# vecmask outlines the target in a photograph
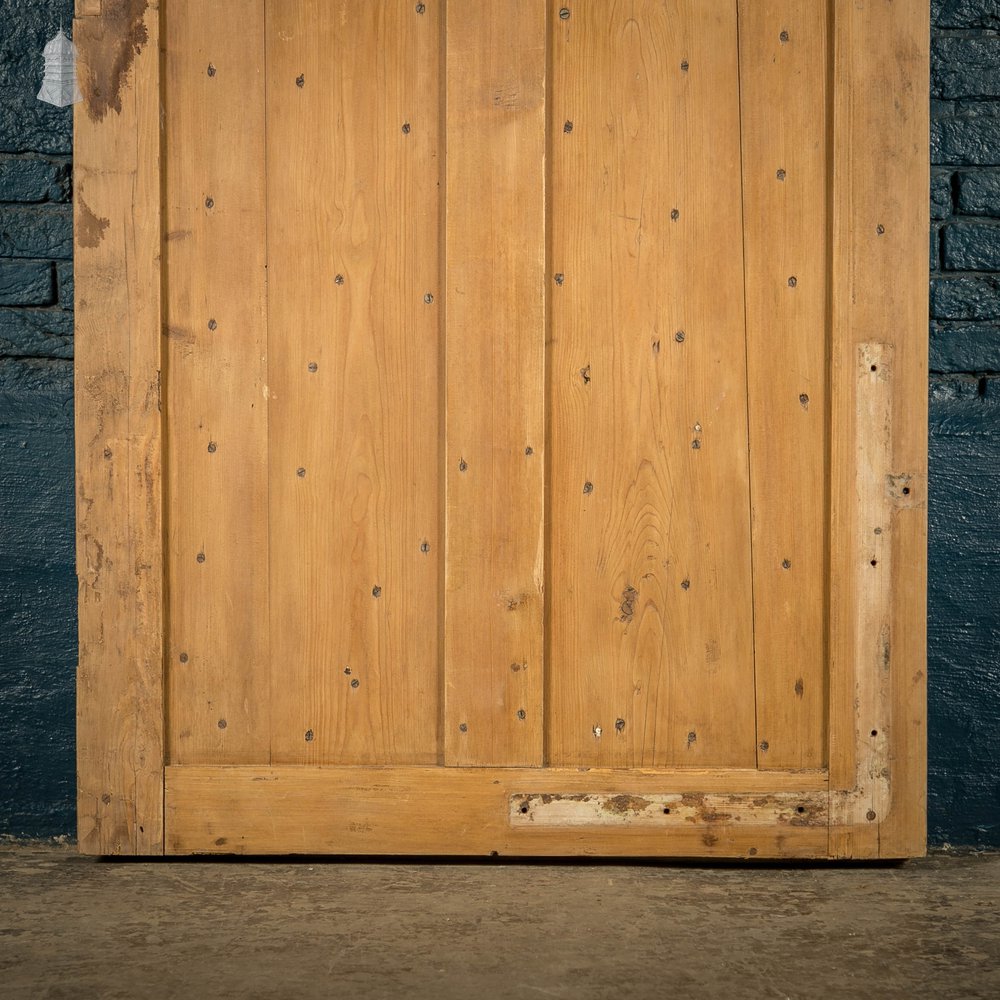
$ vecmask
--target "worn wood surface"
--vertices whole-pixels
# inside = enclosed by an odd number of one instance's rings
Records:
[[[85,102],[76,112],[78,562],[80,577],[79,765],[81,849],[95,854],[163,851],[164,721],[169,725],[166,849],[170,852],[514,853],[768,857],[899,857],[924,851],[926,335],[927,12],[881,0],[860,6],[677,0],[623,4],[511,0],[486,7],[228,0],[212,7],[207,33],[187,0],[166,8],[162,87],[156,5],[106,2],[75,24]]]
[[[75,392],[77,555],[79,590],[79,664],[77,676],[77,816],[80,851],[90,854],[161,854],[163,827],[164,706],[162,677],[161,422],[158,396],[160,360],[160,185],[158,11],[155,5],[129,21],[127,38],[118,20],[89,17],[74,22],[83,102],[75,106],[74,208],[75,222]],[[95,84],[115,80],[121,89],[110,91]]]
[[[512,765],[542,763],[543,744],[544,398],[546,19],[546,0],[504,0],[482,6],[453,3],[447,13],[446,95],[447,117],[446,274],[445,449],[446,537],[444,648],[444,759],[447,764]]]
[[[272,759],[277,762],[431,763],[439,759],[438,576],[442,551],[439,527],[439,317],[441,293],[438,256],[439,176],[439,14],[432,9],[419,16],[410,2],[365,4],[313,2],[267,4],[268,320],[269,345]]]
[[[742,0],[739,6],[748,398],[753,536],[754,637],[758,767],[822,767],[827,755],[826,702],[827,469],[828,397],[827,393],[829,228],[828,169],[828,4],[775,0]]]
[[[264,10],[258,0],[228,0],[213,7],[211,31],[206,32],[195,0],[172,0],[164,12],[163,134],[164,138],[164,357],[165,453],[168,728],[169,760],[178,763],[262,763],[270,760],[268,609],[267,357],[264,171]]]
[[[554,763],[599,766],[752,765],[755,755],[740,163],[740,131],[736,9],[731,2],[580,4],[555,30],[552,41],[551,261],[565,281],[551,291],[549,631],[549,759]]]
[[[924,852],[926,795],[926,259],[923,244],[928,222],[928,20],[926,4],[900,5],[883,0],[861,6],[837,5],[834,22],[832,353],[831,454],[830,768],[835,810],[829,852],[836,857],[905,856]]]
[[[169,767],[167,773],[168,853],[285,853],[573,855],[751,857],[822,857],[827,849],[823,779],[813,772],[773,772],[763,779],[761,771],[684,769],[666,774],[529,768],[287,768]],[[601,822],[585,824],[530,819],[532,810],[551,809],[554,801],[572,802],[579,795],[607,796]],[[660,804],[655,823],[646,813],[651,801]],[[707,786],[726,790],[718,795],[704,793]],[[677,794],[683,796],[678,813],[672,809]],[[528,818],[518,810],[528,801]]]

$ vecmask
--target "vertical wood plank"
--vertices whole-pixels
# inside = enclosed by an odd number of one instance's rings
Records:
[[[753,766],[755,753],[740,158],[736,0],[672,0],[666,3],[575,3],[567,19],[559,19],[560,3],[548,4],[556,26],[552,43],[552,269],[565,277],[552,291],[550,377],[551,410],[550,705],[549,759],[553,764],[621,767],[689,765]]]
[[[160,259],[159,12],[153,3],[141,13],[75,21],[74,29],[84,101],[75,107],[75,404],[77,520],[77,569],[79,584],[79,665],[77,677],[77,807],[79,848],[86,854],[158,854],[163,852],[163,689],[162,676],[161,425],[158,398],[160,359]]]
[[[741,0],[739,5],[740,81],[742,123],[748,386],[755,612],[754,627],[758,760],[760,768],[814,768],[826,761],[826,587],[828,234],[828,4],[775,0]]]
[[[267,471],[264,159],[263,7],[260,0],[224,0],[207,11],[193,0],[172,0],[164,11],[165,271],[165,370],[168,630],[169,756],[176,763],[248,763],[269,761]]]
[[[446,454],[445,761],[450,764],[536,765],[542,762],[543,612],[545,197],[546,0],[504,0],[486,5],[451,3],[447,12],[447,265]]]
[[[439,76],[440,4],[427,4],[422,13],[408,0],[374,4],[308,0],[267,3],[267,171],[269,299],[273,759],[279,763],[437,763],[440,752],[438,623],[440,558],[439,405]]]
[[[833,791],[830,854],[836,857],[921,855],[925,848],[926,772],[926,374],[928,139],[929,18],[926,4],[899,5],[887,0],[874,0],[863,5],[836,5],[834,18],[833,307],[831,514],[831,695],[830,770]]]

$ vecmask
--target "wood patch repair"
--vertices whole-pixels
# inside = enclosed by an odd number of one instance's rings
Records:
[[[534,824],[548,826],[656,825],[667,827],[694,825],[721,826],[824,826],[828,818],[828,803],[825,793],[737,793],[727,794],[687,792],[648,796],[619,793],[516,793],[510,796],[509,816],[512,825]]]

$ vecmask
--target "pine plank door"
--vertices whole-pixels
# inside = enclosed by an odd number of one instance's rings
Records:
[[[84,101],[76,110],[79,845],[88,854],[294,853],[893,858],[923,853],[925,801],[926,275],[929,10],[921,3],[773,0],[385,0],[141,0],[78,0],[75,33]]]

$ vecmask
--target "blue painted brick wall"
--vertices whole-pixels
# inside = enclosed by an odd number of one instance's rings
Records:
[[[932,841],[1000,846],[1000,356],[1000,5],[997,0],[933,0],[930,380],[931,438],[929,637],[929,824]],[[73,832],[73,686],[76,652],[73,546],[71,170],[71,115],[36,102],[41,48],[62,20],[69,25],[72,0],[0,0],[0,834],[44,836]]]
[[[1000,3],[996,0],[934,0],[932,7],[932,220],[930,356],[931,382],[929,597],[929,826],[932,840],[1000,846],[1000,449]]]
[[[72,357],[73,331],[72,297],[71,110],[54,108],[37,101],[43,45],[61,24],[71,25],[73,0],[0,0],[0,834],[51,836],[74,832],[74,688],[76,641],[73,504]]]

